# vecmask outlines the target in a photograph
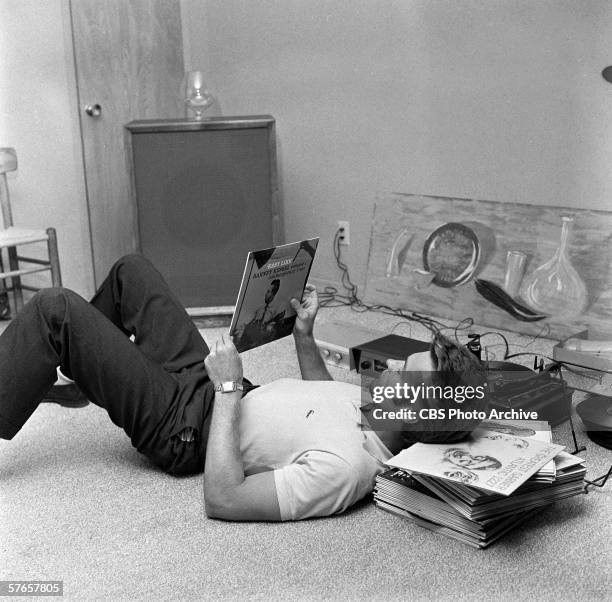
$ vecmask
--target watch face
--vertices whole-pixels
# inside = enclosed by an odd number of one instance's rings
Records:
[[[226,382],[222,383],[221,388],[222,392],[225,393],[233,392],[237,390],[236,385],[236,383],[232,381],[228,381],[230,382]]]

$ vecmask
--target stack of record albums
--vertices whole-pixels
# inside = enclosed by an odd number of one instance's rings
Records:
[[[498,423],[484,423],[465,441],[455,444],[415,444],[387,461],[389,469],[378,476],[374,495],[375,503],[379,508],[407,519],[423,527],[479,548],[485,548],[545,506],[559,500],[583,493],[586,470],[583,459],[563,451],[563,447],[551,443],[550,427],[544,422],[503,421]]]

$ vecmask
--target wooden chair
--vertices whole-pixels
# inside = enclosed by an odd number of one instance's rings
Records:
[[[28,285],[22,283],[21,277],[28,274],[45,271],[50,271],[52,287],[61,286],[61,276],[55,228],[39,229],[20,228],[13,226],[13,221],[6,173],[17,169],[17,156],[14,148],[0,148],[0,204],[2,212],[2,221],[0,229],[0,291],[5,290],[13,293],[15,312],[19,311],[23,306],[23,290],[36,291],[41,288]],[[17,249],[21,246],[41,242],[47,242],[48,259],[42,259],[20,256]],[[8,270],[5,269],[2,259],[3,252],[8,258]],[[29,267],[22,267],[22,263],[29,264]]]

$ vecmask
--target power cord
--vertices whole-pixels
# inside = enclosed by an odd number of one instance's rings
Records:
[[[360,313],[369,311],[378,312],[421,324],[433,333],[446,329],[451,329],[451,327],[439,321],[414,311],[400,309],[381,304],[367,304],[359,297],[358,288],[351,280],[348,267],[342,259],[341,252],[342,229],[338,228],[335,234],[333,244],[334,257],[338,268],[341,272],[341,283],[344,289],[342,294],[334,286],[326,286],[319,295],[320,307],[330,307],[349,306],[351,310]]]

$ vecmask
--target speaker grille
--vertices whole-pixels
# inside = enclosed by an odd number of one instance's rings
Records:
[[[246,126],[227,129],[132,132],[133,163],[138,215],[139,249],[157,266],[185,306],[196,307],[231,305],[235,303],[246,257],[249,251],[273,246],[273,213],[272,200],[276,187],[272,129]]]

